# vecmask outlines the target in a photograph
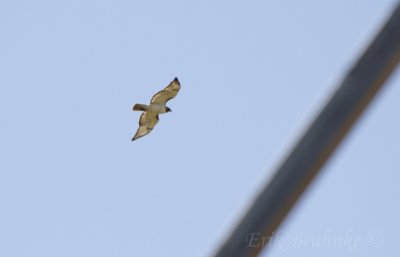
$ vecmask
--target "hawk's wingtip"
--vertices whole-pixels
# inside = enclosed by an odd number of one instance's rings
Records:
[[[176,76],[173,81],[179,82],[178,78]]]

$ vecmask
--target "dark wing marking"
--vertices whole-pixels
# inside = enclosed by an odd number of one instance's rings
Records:
[[[139,122],[139,127],[135,135],[132,139],[132,141],[133,141],[150,133],[154,127],[155,127],[159,120],[158,114],[156,113],[144,111],[140,117]]]
[[[152,98],[150,102],[151,104],[156,103],[165,105],[169,100],[175,97],[178,93],[180,89],[180,83],[178,79],[176,77],[169,85],[162,90],[155,94]]]

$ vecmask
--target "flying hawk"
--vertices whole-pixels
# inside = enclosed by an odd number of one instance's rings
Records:
[[[180,83],[177,77],[166,87],[161,91],[155,94],[152,98],[149,105],[139,104],[135,104],[132,111],[144,111],[140,117],[139,122],[139,127],[135,135],[132,139],[133,141],[150,133],[154,127],[155,127],[159,120],[159,116],[157,115],[168,112],[172,110],[166,106],[166,103],[177,95],[180,89]]]

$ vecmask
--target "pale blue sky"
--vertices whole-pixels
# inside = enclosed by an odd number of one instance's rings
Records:
[[[0,1],[0,157],[0,257],[142,257],[163,256],[186,257],[209,256],[266,179],[286,149],[372,37],[396,1],[392,0],[368,1],[345,0],[335,1],[119,1],[102,0],[97,1]],[[400,123],[395,114],[400,108],[399,71],[388,84],[296,208],[281,230],[268,256],[393,256],[398,254],[399,181]],[[131,112],[132,104],[148,102],[153,94],[170,82],[176,76],[182,81],[181,93],[168,104],[174,111],[160,117],[160,122],[151,134],[134,142],[129,141],[135,132],[140,113]],[[337,237],[352,242],[353,246],[309,243],[312,237],[319,239]]]

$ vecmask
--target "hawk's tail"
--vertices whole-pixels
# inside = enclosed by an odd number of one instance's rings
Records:
[[[142,104],[135,104],[133,108],[133,111],[143,111],[147,110],[147,107],[149,106]]]

